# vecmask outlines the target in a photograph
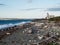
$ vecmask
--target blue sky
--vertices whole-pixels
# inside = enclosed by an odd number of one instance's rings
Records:
[[[60,0],[0,0],[0,18],[41,18],[46,17],[46,13],[49,12],[50,16],[52,13],[52,15],[59,16],[60,14]]]

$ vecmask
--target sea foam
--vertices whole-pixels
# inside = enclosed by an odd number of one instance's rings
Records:
[[[21,22],[13,24],[12,23],[0,25],[0,29],[4,29],[10,27],[12,27],[16,25],[19,25],[31,22],[29,21],[25,22]]]

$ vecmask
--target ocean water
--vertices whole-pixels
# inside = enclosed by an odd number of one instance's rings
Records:
[[[23,24],[26,23],[33,21],[29,19],[19,19],[21,20],[17,19],[19,20],[0,20],[0,29],[5,29],[3,28],[11,27],[17,25]]]

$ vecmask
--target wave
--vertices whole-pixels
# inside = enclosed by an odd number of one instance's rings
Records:
[[[21,22],[13,24],[13,23],[6,24],[0,25],[0,29],[4,29],[10,27],[12,27],[16,25],[16,26],[19,25],[31,22],[29,21],[25,22]]]

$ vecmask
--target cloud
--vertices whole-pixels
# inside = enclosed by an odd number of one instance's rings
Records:
[[[23,11],[28,11],[35,10],[44,9],[42,8],[31,8],[27,9],[19,9]]]
[[[48,11],[60,11],[60,10],[59,6],[58,8],[49,8]]]
[[[4,4],[0,4],[1,5],[6,5]]]
[[[32,3],[32,0],[28,0],[28,3]]]

